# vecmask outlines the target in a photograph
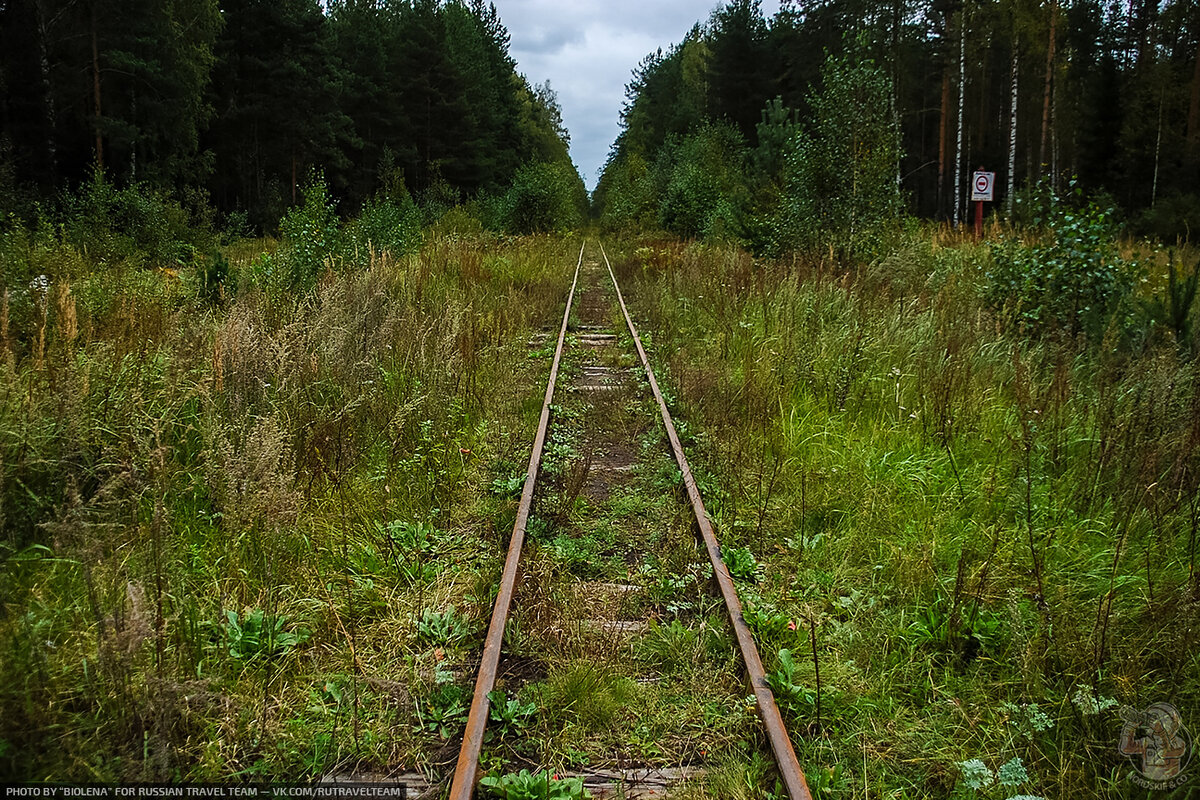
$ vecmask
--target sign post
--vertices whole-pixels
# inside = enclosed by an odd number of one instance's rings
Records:
[[[993,202],[994,198],[995,173],[986,171],[981,167],[972,175],[972,200],[975,204],[975,215],[974,226],[976,239],[982,238],[983,202]]]

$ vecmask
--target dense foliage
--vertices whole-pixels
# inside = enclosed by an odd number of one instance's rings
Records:
[[[493,4],[436,0],[379,3],[349,0],[320,4],[314,0],[173,0],[165,3],[111,0],[83,4],[65,0],[15,0],[0,5],[0,211],[32,217],[35,200],[50,201],[60,188],[78,186],[97,167],[117,186],[140,184],[145,191],[170,193],[194,211],[205,208],[205,192],[220,211],[272,231],[289,207],[298,203],[309,170],[321,169],[342,213],[355,211],[397,173],[419,195],[456,200],[480,194],[503,195],[523,163],[552,163],[574,173],[555,96],[549,85],[531,86],[517,71],[508,51],[508,35]]]
[[[722,120],[740,132],[751,158],[731,199],[751,215],[740,237],[759,248],[771,246],[762,229],[780,209],[778,166],[796,149],[829,160],[814,169],[857,172],[864,167],[846,160],[877,162],[872,191],[899,191],[911,213],[960,222],[966,215],[966,179],[980,165],[997,173],[997,209],[1011,212],[1010,199],[1047,178],[1060,191],[1072,174],[1087,193],[1105,190],[1141,230],[1171,239],[1195,229],[1200,171],[1200,18],[1191,2],[1141,3],[1131,10],[1090,0],[1075,3],[965,2],[830,0],[801,4],[787,1],[770,20],[764,17],[758,0],[729,0],[674,47],[646,56],[629,83],[620,132],[595,194],[601,219],[618,228],[647,221],[643,211],[666,203],[666,181],[648,187],[641,178],[677,141]],[[820,208],[845,219],[851,204],[840,181],[830,186],[827,175],[803,174],[799,194],[817,194],[787,210],[791,216]],[[849,124],[869,126],[899,152],[850,144]],[[856,78],[857,103],[845,105],[850,73],[836,65],[874,66],[875,75]],[[852,207],[869,215],[893,209],[895,199],[862,197]],[[804,143],[779,135],[783,119],[806,131]],[[691,221],[658,220],[682,235],[698,233]],[[813,150],[826,133],[841,133],[836,150]]]
[[[1045,234],[1032,244],[1025,244],[1012,237],[992,248],[993,266],[988,273],[987,296],[992,306],[1019,321],[1032,332],[1056,329],[1074,333],[1090,333],[1094,338],[1101,334],[1122,300],[1126,298],[1137,276],[1137,265],[1122,258],[1118,251],[1111,209],[1106,209],[1093,202],[1084,202],[1078,194],[1062,199],[1044,191],[1032,201],[1034,209],[1030,222],[1045,229]]]
[[[582,221],[582,210],[586,207],[587,199],[582,184],[573,170],[563,165],[542,162],[529,164],[519,169],[511,187],[501,201],[501,220],[506,229],[519,233],[535,233],[571,230]]]
[[[811,99],[812,123],[793,137],[786,148],[785,188],[779,222],[779,243],[812,248],[830,241],[836,246],[867,254],[875,254],[878,229],[894,221],[901,212],[899,186],[894,170],[900,156],[897,126],[888,108],[889,81],[883,72],[870,63],[856,64],[844,59],[830,58],[823,75],[823,90]]]

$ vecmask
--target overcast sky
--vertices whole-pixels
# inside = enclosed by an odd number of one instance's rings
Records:
[[[500,15],[511,36],[511,54],[531,85],[549,80],[559,99],[565,123],[571,135],[571,155],[589,189],[594,188],[609,149],[618,132],[618,116],[632,71],[646,54],[681,41],[695,22],[707,20],[713,9],[722,4],[719,0],[495,0]],[[778,10],[779,0],[763,0],[762,9],[768,19]]]

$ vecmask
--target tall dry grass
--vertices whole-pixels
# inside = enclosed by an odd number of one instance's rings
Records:
[[[8,292],[0,312],[0,776],[9,780],[155,780],[318,775],[351,763],[410,764],[432,748],[413,709],[432,666],[415,630],[422,610],[455,602],[469,614],[482,613],[496,550],[493,515],[506,513],[484,491],[497,471],[523,459],[544,363],[527,358],[529,333],[552,319],[568,284],[571,241],[548,237],[516,240],[432,236],[418,253],[398,258],[375,252],[364,270],[332,260],[312,291],[293,293],[250,280],[222,307],[200,302],[188,276],[140,270],[97,271],[52,279],[21,298],[22,315],[10,320]],[[234,254],[234,264],[248,274],[259,254]]]

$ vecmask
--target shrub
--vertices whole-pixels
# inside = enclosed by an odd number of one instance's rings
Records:
[[[302,289],[311,287],[320,273],[327,257],[337,250],[339,234],[335,203],[331,199],[323,176],[318,173],[311,176],[303,190],[303,203],[289,210],[280,223],[282,238],[279,263],[272,278],[287,288]]]
[[[13,293],[12,299],[15,303],[22,294],[26,296],[32,280],[43,274],[53,281],[61,276],[83,271],[83,263],[77,252],[69,245],[63,244],[55,233],[52,221],[41,216],[31,228],[14,217],[10,216],[0,220],[0,291],[7,290]]]
[[[424,190],[419,192],[419,205],[422,215],[422,223],[427,226],[435,224],[443,215],[460,204],[462,198],[459,190],[450,184],[442,175],[439,168],[435,165],[431,169],[427,184]]]
[[[602,207],[600,221],[608,230],[619,230],[651,226],[656,214],[656,197],[654,180],[645,159],[639,153],[629,153],[612,162],[606,167],[595,197],[598,205]]]
[[[518,170],[511,187],[504,197],[502,216],[504,226],[509,232],[523,234],[566,230],[579,225],[583,218],[582,187],[577,176],[567,165],[532,161]]]
[[[667,148],[664,156],[669,162],[666,185],[658,209],[659,223],[666,229],[689,237],[739,238],[743,232],[745,211],[749,194],[744,177],[745,145],[736,129],[728,123],[711,123],[685,138],[677,149]]]
[[[96,170],[88,181],[76,192],[65,196],[63,202],[63,231],[66,242],[94,261],[105,262],[125,261],[131,264],[159,267],[180,267],[191,263],[198,248],[212,245],[210,231],[192,225],[187,211],[178,203],[145,185],[134,185],[121,189],[108,182],[102,171]]]
[[[1177,269],[1177,260],[1173,251],[1168,253],[1168,283],[1164,290],[1142,303],[1143,312],[1151,325],[1170,330],[1177,346],[1184,352],[1189,352],[1195,347],[1192,319],[1192,309],[1200,282],[1200,263],[1193,265],[1189,273],[1187,269]]]
[[[900,217],[901,201],[896,172],[901,149],[899,129],[891,107],[892,86],[886,72],[871,61],[851,55],[830,56],[823,67],[823,88],[810,99],[814,124],[793,137],[785,165],[784,190],[777,230],[779,247],[812,247],[831,238],[845,256],[871,257],[880,253],[879,234],[884,225]]]
[[[1111,209],[1092,202],[1084,202],[1079,188],[1072,182],[1069,202],[1044,188],[1035,194],[1030,212],[1032,224],[1042,227],[1042,234],[1032,245],[1010,237],[992,248],[993,266],[986,273],[985,299],[992,307],[1002,310],[1036,334],[1057,328],[1076,334],[1099,335],[1132,287],[1138,266],[1121,258],[1117,250],[1117,230]]]
[[[1164,241],[1170,241],[1180,238],[1190,241],[1194,232],[1200,232],[1200,195],[1193,193],[1171,193],[1161,198],[1150,208],[1143,210],[1133,223],[1137,233],[1154,236]]]
[[[222,304],[228,296],[236,292],[236,281],[232,279],[229,261],[220,250],[214,249],[210,254],[208,258],[199,263],[197,274],[197,294],[201,301],[211,306],[216,306]]]
[[[358,218],[347,228],[345,238],[345,257],[361,265],[365,264],[373,253],[387,252],[394,256],[416,251],[420,246],[422,239],[421,212],[408,193],[398,196],[382,195],[370,200],[364,205]]]

